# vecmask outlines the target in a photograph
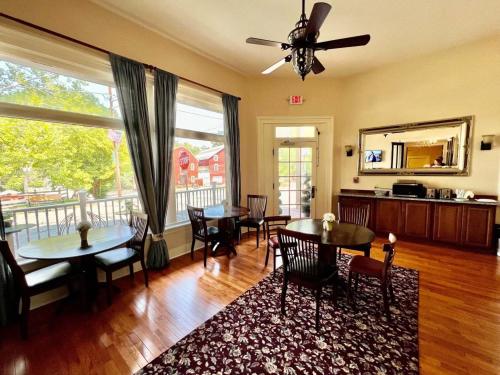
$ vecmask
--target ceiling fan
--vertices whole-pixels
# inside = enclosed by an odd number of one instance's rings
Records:
[[[371,38],[368,34],[345,38],[321,42],[317,42],[319,35],[319,30],[331,9],[331,5],[323,2],[315,3],[309,19],[305,16],[305,0],[302,0],[302,13],[299,20],[295,25],[295,28],[288,34],[288,43],[284,43],[256,38],[251,37],[246,40],[247,43],[274,47],[279,47],[285,51],[290,50],[290,54],[280,60],[263,71],[262,74],[269,74],[281,66],[291,61],[295,71],[304,80],[306,75],[312,70],[314,74],[318,74],[326,70],[321,63],[315,56],[315,51],[360,46],[366,45]]]

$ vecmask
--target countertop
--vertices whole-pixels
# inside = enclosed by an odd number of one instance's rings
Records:
[[[463,204],[483,205],[492,206],[500,206],[500,201],[490,202],[480,202],[473,199],[464,201],[458,201],[451,199],[443,199],[423,198],[419,198],[400,196],[378,196],[373,194],[363,193],[339,193],[339,196],[348,197],[365,198],[378,199],[401,200],[423,201],[440,203]]]

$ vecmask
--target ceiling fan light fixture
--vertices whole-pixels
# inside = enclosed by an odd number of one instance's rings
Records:
[[[295,72],[304,80],[306,75],[311,72],[317,75],[325,71],[325,67],[315,56],[315,51],[319,50],[323,51],[341,48],[353,47],[366,45],[370,40],[370,34],[361,35],[339,39],[317,42],[320,34],[320,29],[333,6],[325,2],[319,2],[315,3],[308,19],[305,13],[305,0],[301,0],[302,4],[302,12],[299,19],[294,28],[288,35],[288,43],[282,43],[274,41],[251,37],[247,38],[246,42],[252,44],[274,47],[279,47],[284,51],[289,51],[288,55],[262,72],[264,74],[270,74],[285,63],[291,61]]]
[[[304,81],[306,75],[311,71],[314,59],[314,48],[309,48],[302,47],[296,48],[292,51],[292,64],[295,71]]]

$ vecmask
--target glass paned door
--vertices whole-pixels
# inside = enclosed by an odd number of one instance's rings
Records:
[[[275,172],[274,174],[275,212],[280,215],[289,215],[293,218],[309,218],[314,217],[315,176],[316,172],[316,142],[294,142],[286,141],[284,142],[276,142],[274,148]]]

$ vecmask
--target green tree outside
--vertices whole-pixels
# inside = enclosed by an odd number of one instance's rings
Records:
[[[30,188],[47,186],[68,188],[74,190],[85,189],[97,198],[103,197],[115,187],[113,144],[109,138],[107,129],[67,125],[20,119],[0,118],[0,185],[2,189],[24,190],[27,173]],[[61,76],[57,74],[0,61],[0,101],[19,104],[105,116],[117,117],[117,113],[112,104],[107,105],[95,94],[90,91],[89,84],[84,81]],[[122,139],[119,150],[121,173],[121,183],[124,189],[132,189],[134,184],[133,171],[126,140]]]

